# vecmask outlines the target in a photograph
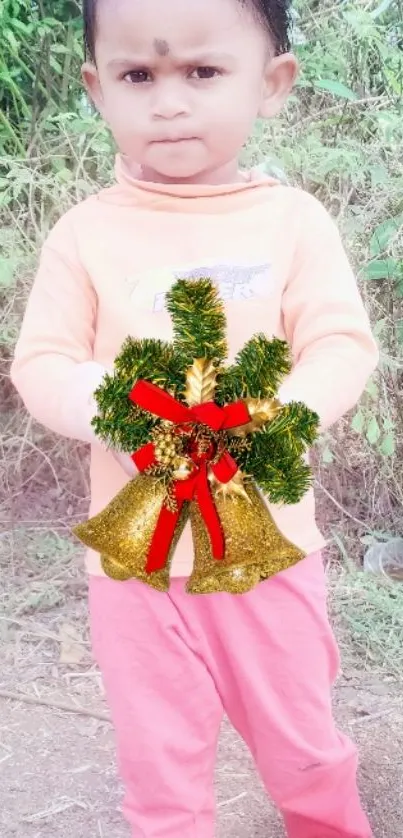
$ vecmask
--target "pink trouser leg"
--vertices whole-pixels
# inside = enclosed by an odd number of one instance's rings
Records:
[[[126,790],[124,813],[132,828],[133,838],[212,838],[214,831],[215,809],[213,778],[218,736],[223,714],[222,704],[213,681],[203,661],[193,649],[192,639],[168,595],[156,592],[137,582],[121,583],[94,576],[90,581],[90,601],[91,629],[94,654],[102,672],[107,698],[115,728],[119,769]]]
[[[242,597],[220,594],[199,597],[186,595],[183,580],[174,581],[169,595],[156,592],[137,582],[118,583],[102,578],[90,579],[90,603],[93,647],[101,669],[116,731],[119,764],[126,791],[124,811],[136,838],[212,838],[214,831],[213,777],[217,740],[224,708],[249,746],[270,795],[283,814],[289,838],[370,838],[371,830],[360,804],[356,784],[357,753],[349,740],[337,732],[332,717],[330,692],[338,667],[338,652],[327,617],[324,575],[320,555],[315,555]]]
[[[283,814],[289,838],[370,838],[371,830],[360,803],[356,783],[357,756],[353,744],[336,730],[332,716],[330,693],[339,665],[338,653],[327,615],[324,572],[319,554],[265,583],[240,599],[226,594],[184,602],[188,614],[196,612],[204,641],[204,654],[229,717],[250,748],[269,794]]]

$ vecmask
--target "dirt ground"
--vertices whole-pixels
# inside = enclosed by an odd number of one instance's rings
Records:
[[[79,560],[73,556],[67,562],[63,541],[60,557],[53,567],[51,582],[47,576],[48,570],[36,571],[19,587],[18,576],[13,577],[11,564],[0,623],[0,834],[5,838],[127,838],[129,833],[120,811],[121,791],[116,773],[113,735],[103,697],[100,676],[91,658],[88,640],[86,608],[86,580]],[[403,700],[399,683],[374,671],[360,671],[343,635],[344,669],[335,691],[335,710],[340,726],[356,739],[361,749],[361,770],[360,781],[364,803],[373,823],[376,838],[401,838],[403,807]],[[216,777],[218,804],[218,835],[222,838],[281,838],[284,833],[278,816],[267,801],[246,749],[232,730],[226,724],[222,731]],[[28,548],[25,553],[25,569],[29,568],[32,558]],[[41,562],[47,558],[35,548],[35,560]],[[19,695],[27,698],[30,703],[18,699]],[[61,709],[66,704],[73,712]]]

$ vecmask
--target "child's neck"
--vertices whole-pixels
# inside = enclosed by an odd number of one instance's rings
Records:
[[[205,171],[194,177],[186,178],[173,178],[167,177],[145,167],[140,167],[136,164],[128,161],[128,166],[131,173],[136,179],[154,183],[177,185],[225,185],[247,181],[247,176],[239,170],[239,160],[235,159],[218,168]]]

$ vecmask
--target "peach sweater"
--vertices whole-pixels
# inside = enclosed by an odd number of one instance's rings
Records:
[[[177,277],[211,276],[217,283],[226,308],[231,359],[256,331],[288,340],[292,348],[295,365],[280,394],[283,401],[302,400],[318,413],[324,430],[356,404],[379,357],[357,286],[334,223],[318,201],[301,190],[281,185],[271,178],[251,175],[246,182],[224,186],[159,185],[134,180],[119,157],[116,170],[118,183],[83,202],[63,216],[51,232],[43,248],[39,270],[32,289],[12,367],[12,379],[31,415],[56,433],[91,444],[91,515],[103,509],[129,479],[112,456],[96,439],[90,423],[95,411],[94,392],[128,335],[172,339],[171,322],[164,308],[164,295]],[[309,554],[325,544],[316,524],[313,492],[309,492],[297,506],[269,507],[282,534]],[[192,566],[191,533],[186,529],[176,550],[173,575],[188,575]],[[86,561],[90,573],[102,574],[98,556],[89,550]]]

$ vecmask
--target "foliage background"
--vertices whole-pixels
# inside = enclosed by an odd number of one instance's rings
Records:
[[[403,350],[403,12],[401,0],[298,0],[295,5],[294,43],[302,64],[301,79],[282,116],[270,124],[259,124],[245,154],[245,163],[260,165],[318,195],[338,221],[354,264],[382,351],[381,369],[369,386],[358,410],[322,441],[318,451],[318,486],[322,520],[336,544],[342,542],[349,555],[360,556],[367,542],[402,533],[402,475],[403,407],[400,399]],[[79,70],[82,57],[82,34],[79,4],[72,0],[0,0],[0,509],[5,525],[23,524],[27,529],[42,527],[43,515],[61,529],[83,514],[83,499],[89,493],[81,449],[49,435],[28,418],[10,386],[8,368],[40,246],[48,230],[62,211],[112,178],[113,147],[108,132],[90,108],[80,87]]]

